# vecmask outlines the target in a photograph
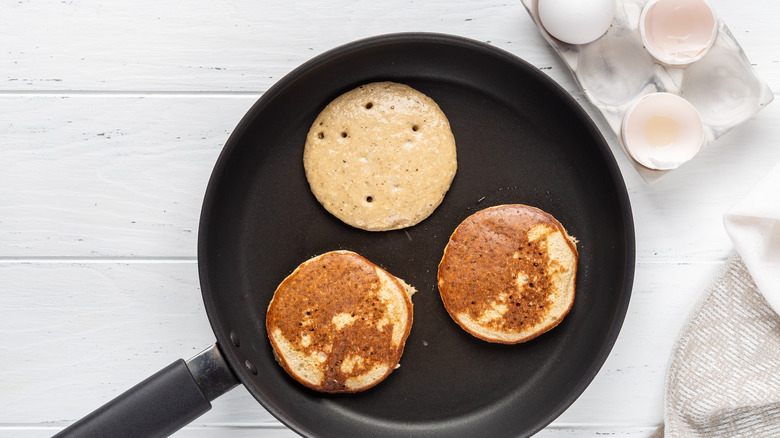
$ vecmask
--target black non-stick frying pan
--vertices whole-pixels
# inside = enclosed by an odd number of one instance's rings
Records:
[[[632,287],[635,254],[633,222],[626,189],[611,151],[596,127],[575,100],[539,70],[510,54],[486,44],[454,36],[413,33],[373,37],[342,46],[318,56],[287,75],[261,97],[234,130],[216,164],[204,200],[199,233],[198,256],[202,295],[218,343],[186,363],[181,359],[64,431],[61,436],[165,436],[211,408],[209,402],[239,382],[275,417],[303,436],[370,437],[528,436],[539,430],[563,412],[589,384],[607,357],[624,319]],[[320,206],[309,190],[302,164],[303,141],[313,120],[330,100],[360,84],[387,80],[405,83],[432,97],[448,117],[457,143],[458,172],[443,202],[431,216],[412,228],[388,232],[367,232],[345,225]],[[414,298],[414,322],[399,368],[376,387],[358,394],[326,395],[307,389],[289,377],[275,361],[265,330],[265,312],[277,285],[303,260],[336,248],[356,251],[419,289]],[[459,328],[446,313],[436,287],[437,266],[452,230],[467,216],[482,208],[505,203],[525,203],[552,213],[578,241],[579,261],[574,308],[559,326],[532,341],[517,345],[495,345],[476,339]]]

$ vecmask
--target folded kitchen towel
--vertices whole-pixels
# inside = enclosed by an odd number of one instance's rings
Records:
[[[734,245],[743,260],[759,289],[776,312],[780,313],[780,165],[777,165],[742,199],[724,215],[724,226]]]
[[[665,384],[665,424],[652,437],[780,437],[780,319],[758,290],[741,258],[735,253],[730,258],[717,278],[699,301],[682,329],[670,361]]]
[[[729,258],[716,279],[708,288],[689,316],[675,344],[666,375],[664,401],[664,424],[651,437],[780,437],[780,296],[780,164],[724,216],[724,225],[737,250]]]

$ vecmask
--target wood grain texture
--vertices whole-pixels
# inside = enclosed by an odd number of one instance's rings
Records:
[[[5,309],[0,329],[4,336],[0,340],[0,367],[5,371],[0,377],[0,424],[72,422],[178,358],[188,359],[214,342],[200,297],[196,262],[92,262],[85,263],[56,262],[0,263],[0,282],[7,291],[0,296],[0,308]],[[554,424],[559,428],[570,424],[627,424],[648,427],[660,423],[664,370],[677,332],[689,310],[721,263],[678,263],[646,262],[638,265],[635,291],[624,326],[612,353],[593,383],[583,394]],[[213,409],[194,423],[235,425],[275,424],[275,420],[240,386],[214,402]]]
[[[384,33],[412,31],[452,32],[505,46],[522,45],[542,53],[547,49],[538,44],[524,44],[528,39],[537,37],[535,29],[518,26],[526,17],[521,4],[482,2],[478,4],[438,0],[422,2],[395,1],[378,4],[368,1],[348,2],[297,1],[283,2],[148,2],[119,5],[96,4],[92,2],[51,0],[43,2],[22,2],[6,8],[7,23],[2,40],[13,63],[4,74],[11,90],[116,90],[259,91],[264,90],[298,64],[335,46],[360,38]]]
[[[667,360],[678,331],[689,311],[733,247],[722,227],[722,214],[780,159],[780,104],[774,103],[700,153],[695,159],[649,187],[631,166],[605,122],[577,88],[569,72],[539,34],[520,2],[430,0],[241,2],[180,1],[92,2],[84,0],[24,0],[0,3],[0,129],[0,335],[0,437],[47,437],[176,359],[190,357],[214,342],[200,297],[196,258],[198,217],[208,177],[223,145],[246,110],[274,83],[309,58],[355,39],[391,32],[420,31],[450,33],[488,42],[536,65],[577,99],[605,134],[626,180],[635,218],[638,261],[634,291],[624,327],[606,364],[580,398],[538,437],[648,437],[662,419],[662,385]],[[729,25],[754,67],[776,93],[780,90],[780,26],[780,2],[709,0],[718,15]],[[175,435],[179,437],[293,437],[240,386],[216,401],[211,411]]]
[[[0,176],[0,258],[194,257],[202,198],[212,168],[225,141],[257,96],[172,96],[78,95],[56,96],[24,95],[0,97],[4,142],[0,152],[0,163],[7,163]],[[780,106],[771,106],[706,149],[693,160],[650,187],[637,174],[613,137],[606,135],[626,180],[636,223],[638,258],[670,257],[679,260],[724,260],[731,245],[721,223],[723,214],[780,158],[780,150],[771,139],[780,137]],[[594,117],[598,125],[604,120]]]
[[[539,35],[520,2],[496,2],[481,0],[467,2],[394,0],[380,3],[368,1],[213,2],[180,0],[165,2],[144,1],[122,4],[69,0],[7,2],[2,10],[6,25],[0,32],[0,52],[9,60],[0,74],[1,88],[18,91],[41,90],[247,91],[262,92],[293,68],[313,56],[341,44],[368,36],[394,32],[423,31],[452,33],[487,42],[508,50],[541,66],[562,66]],[[712,0],[712,4],[729,25],[763,76],[770,78],[780,77],[777,51],[763,39],[780,40],[780,33],[773,18],[780,15],[780,5],[772,1],[753,2],[750,6],[727,0]],[[562,69],[555,74],[560,80],[567,73]]]
[[[9,163],[0,175],[0,222],[0,254],[4,257],[194,257],[200,206],[212,167],[230,133],[254,100],[248,97],[228,98],[133,97],[117,96],[33,96],[0,96],[0,114],[4,114],[4,144],[0,152],[0,162]]]

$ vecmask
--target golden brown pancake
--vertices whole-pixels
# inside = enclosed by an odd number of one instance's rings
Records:
[[[569,236],[561,224],[552,216],[534,207],[514,204],[487,208],[470,216],[459,225],[451,237],[438,268],[438,284],[441,297],[449,314],[464,330],[481,339],[491,342],[513,344],[527,341],[555,327],[570,310],[574,299],[578,255],[573,237]]]
[[[332,251],[313,258],[303,263],[278,286],[267,312],[266,329],[277,360],[289,375],[310,389],[330,393],[346,393],[362,391],[372,387],[384,379],[397,367],[412,325],[412,303],[410,297],[415,292],[413,288],[356,253],[347,251]]]
[[[312,124],[306,139],[303,158],[305,173],[313,194],[326,210],[349,225],[369,231],[393,230],[412,226],[426,218],[440,205],[456,173],[457,163],[455,141],[448,120],[437,104],[428,96],[406,85],[390,82],[378,82],[363,85],[338,97],[325,107]]]

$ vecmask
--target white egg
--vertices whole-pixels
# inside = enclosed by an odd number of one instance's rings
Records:
[[[545,30],[556,39],[569,44],[585,44],[595,40],[602,36],[610,27],[614,18],[616,4],[616,0],[538,0],[538,12],[539,18]]]
[[[660,92],[647,95],[638,100],[625,114],[622,125],[622,139],[628,153],[640,164],[651,169],[664,170],[674,169],[693,158],[700,150],[703,140],[703,126],[701,118],[692,104],[683,98],[671,93]]]
[[[714,42],[718,32],[718,26],[716,18],[712,10],[704,0],[651,0],[645,6],[640,17],[640,35],[645,46],[652,56],[661,62],[672,65],[683,65],[699,60],[705,55]]]

